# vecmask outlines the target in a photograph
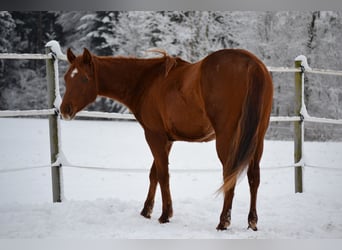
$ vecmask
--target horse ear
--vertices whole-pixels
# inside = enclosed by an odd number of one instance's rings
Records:
[[[74,63],[72,62],[74,61],[76,57],[73,52],[72,52],[70,48],[68,48],[67,51],[67,58],[70,63]]]
[[[83,61],[85,64],[89,64],[90,65],[92,60],[92,56],[90,52],[87,48],[84,48],[83,57]]]

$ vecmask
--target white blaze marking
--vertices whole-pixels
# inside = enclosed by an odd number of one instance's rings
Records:
[[[72,79],[78,72],[77,68],[75,68],[71,73],[70,77],[71,76]]]

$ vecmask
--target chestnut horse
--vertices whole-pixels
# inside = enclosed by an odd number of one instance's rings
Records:
[[[85,49],[82,55],[76,57],[69,48],[66,55],[71,66],[65,74],[66,90],[60,109],[63,119],[69,120],[75,117],[76,113],[94,101],[98,95],[114,99],[126,105],[134,115],[144,130],[146,139],[154,159],[149,176],[150,182],[147,197],[140,215],[151,219],[157,185],[160,184],[162,199],[162,213],[159,219],[159,223],[167,223],[173,214],[172,203],[169,184],[168,156],[174,141],[204,142],[216,139],[216,150],[223,167],[223,184],[220,190],[224,193],[224,202],[217,230],[225,230],[230,225],[232,201],[237,178],[246,168],[250,189],[250,209],[248,217],[248,227],[257,231],[257,218],[256,202],[260,171],[259,164],[263,150],[263,141],[269,122],[272,104],[273,90],[272,80],[266,67],[256,56],[244,50],[226,49],[215,52],[195,63],[190,63],[160,51],[163,56],[149,59],[103,56],[95,56]]]

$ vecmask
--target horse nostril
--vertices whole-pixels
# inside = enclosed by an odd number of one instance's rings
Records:
[[[66,105],[62,105],[61,110],[61,112],[63,119],[67,120],[72,119],[73,112],[73,108],[72,104],[64,104]]]
[[[70,104],[66,105],[65,112],[66,114],[71,115],[73,112],[72,106],[73,105]]]

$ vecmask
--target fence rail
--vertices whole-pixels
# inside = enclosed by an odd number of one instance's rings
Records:
[[[26,60],[24,59],[31,60],[37,60],[48,59],[52,59],[52,56],[47,54],[23,54],[7,53],[4,53],[0,54],[0,59],[17,59]]]
[[[11,117],[28,116],[46,116],[55,114],[57,111],[57,109],[43,109],[39,110],[1,110],[0,113],[0,117]]]
[[[47,167],[51,167],[52,178],[53,202],[62,202],[61,166],[80,168],[80,166],[74,166],[68,163],[64,157],[61,158],[61,146],[59,142],[60,138],[59,112],[58,110],[61,100],[59,91],[58,60],[66,60],[66,56],[62,53],[58,42],[52,40],[46,44],[46,54],[14,54],[10,53],[4,54],[0,54],[0,59],[37,60],[46,60],[48,91],[48,108],[39,110],[4,110],[0,111],[0,117],[37,116],[49,116],[49,122],[50,141],[51,161],[51,165],[47,166],[33,166],[28,169]],[[267,67],[270,72],[290,73],[294,73],[295,85],[295,116],[271,116],[270,122],[294,122],[294,164],[290,164],[285,166],[270,167],[266,169],[272,169],[293,167],[295,171],[295,192],[302,192],[302,167],[317,167],[305,164],[305,159],[303,155],[304,139],[304,126],[305,122],[321,123],[338,124],[342,124],[342,120],[313,117],[308,114],[304,100],[304,74],[308,73],[328,75],[342,76],[342,71],[338,71],[321,69],[311,69],[308,65],[305,56],[297,56],[294,67]],[[78,117],[99,118],[113,119],[136,120],[132,114],[125,114],[89,111],[82,111],[77,114]],[[27,168],[17,168],[13,169],[6,169],[0,170],[0,173],[27,170]],[[82,168],[93,169],[112,170],[108,168],[102,168],[91,166],[82,166]],[[119,168],[115,170],[121,171]]]

